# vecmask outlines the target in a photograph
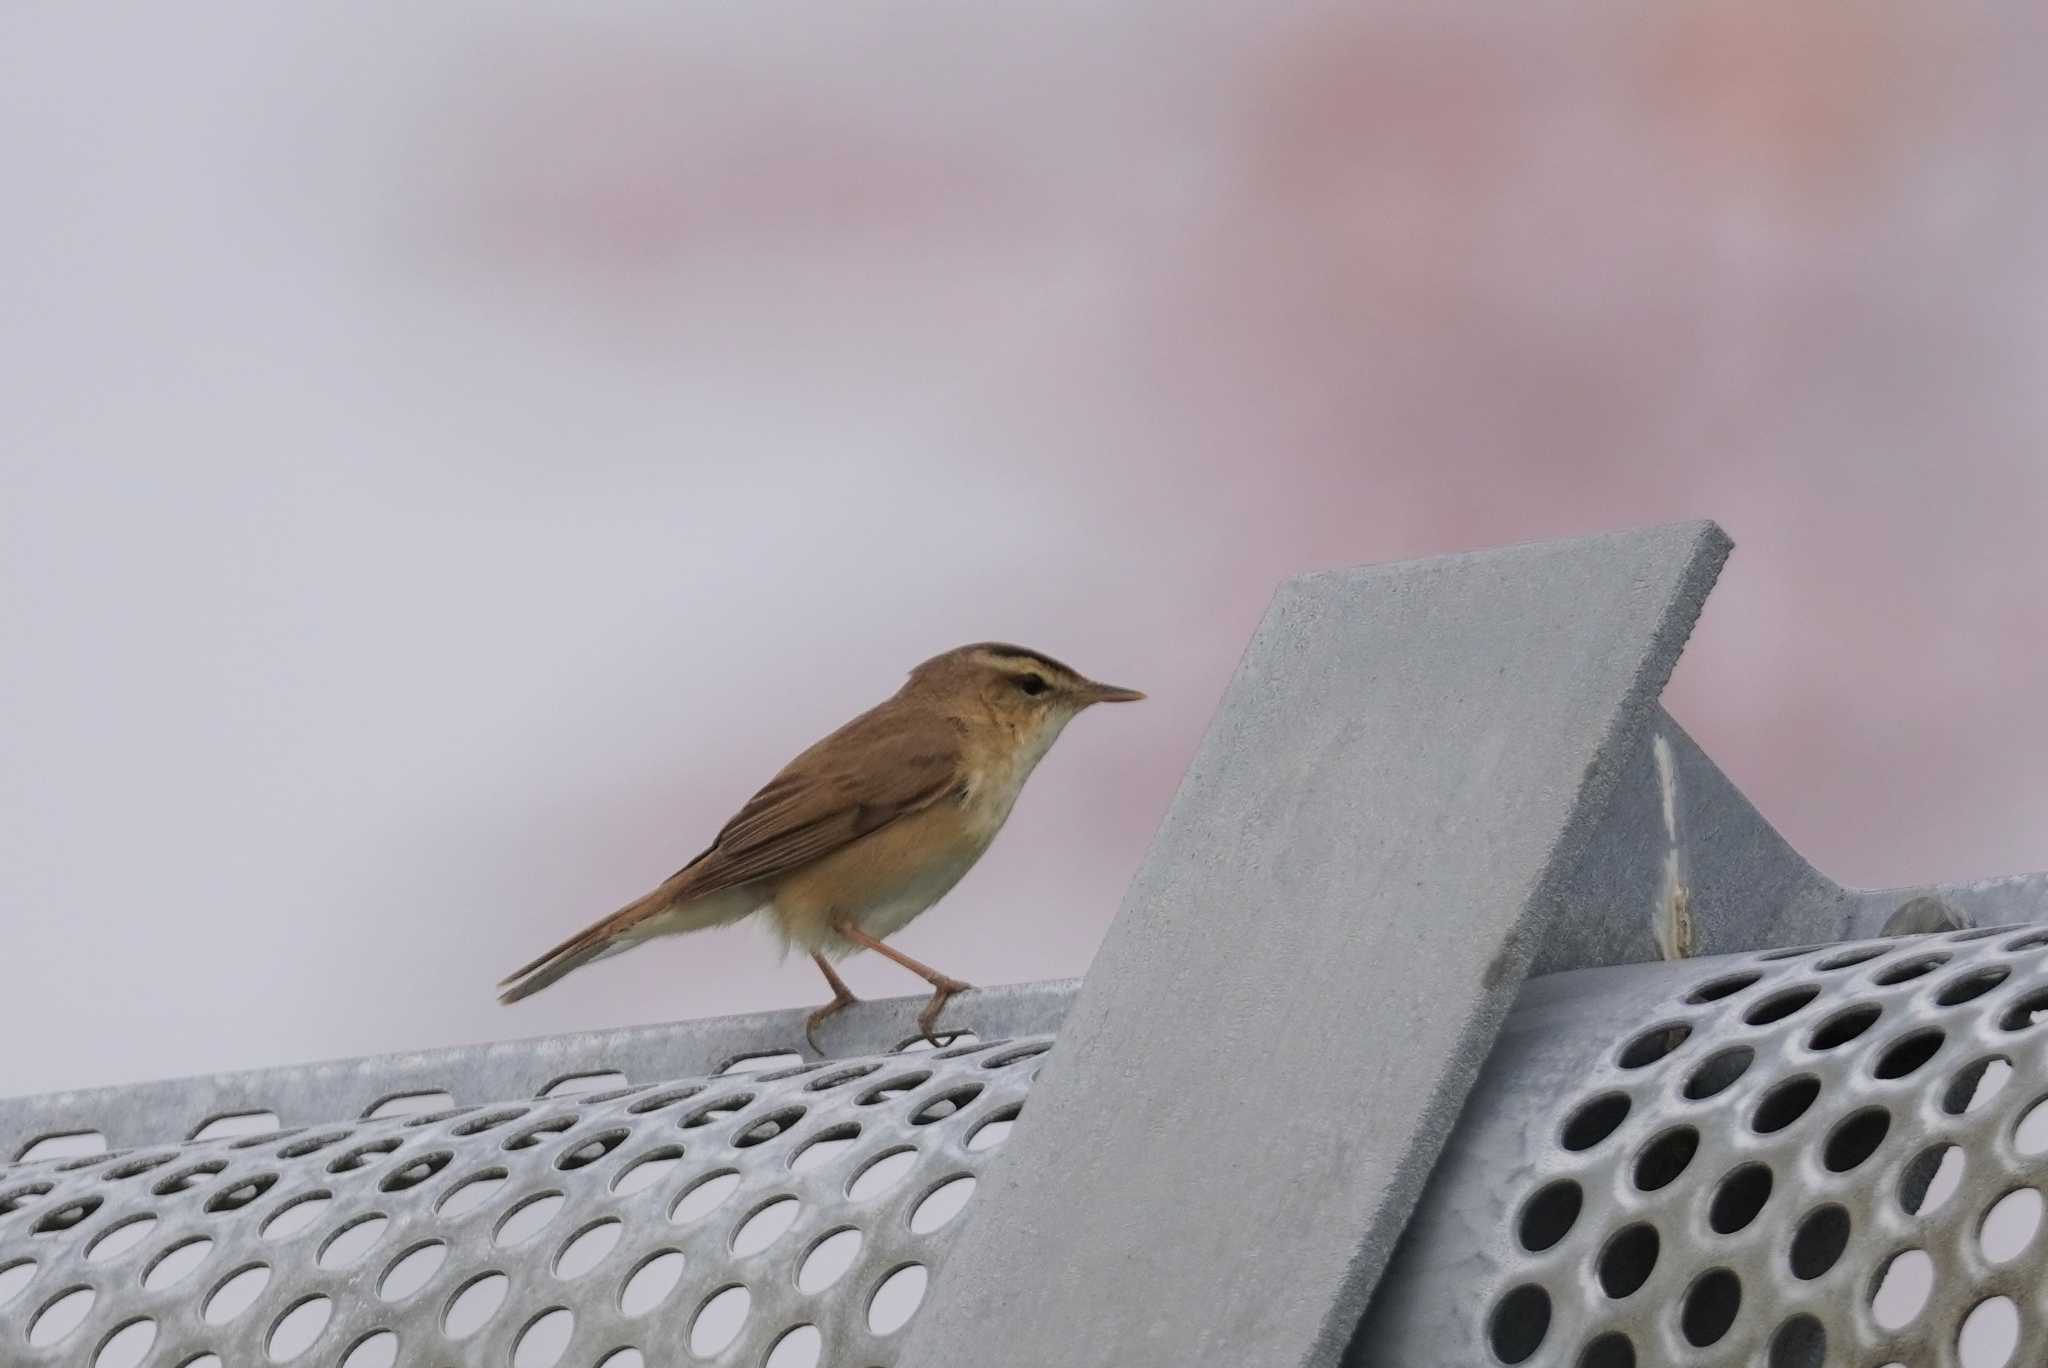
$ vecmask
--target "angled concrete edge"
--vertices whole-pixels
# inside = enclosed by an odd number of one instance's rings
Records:
[[[1260,627],[1078,998],[1002,1164],[989,1177],[901,1360],[905,1368],[1045,1368],[1335,1365],[1439,1149],[1564,896],[1730,546],[1717,526],[1690,524],[1303,577],[1284,585]]]

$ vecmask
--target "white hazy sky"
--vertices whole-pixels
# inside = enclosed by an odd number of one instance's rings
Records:
[[[1170,4],[975,9],[247,3],[9,7],[0,19],[0,738],[0,1094],[814,1001],[814,973],[747,928],[639,950],[506,1012],[491,997],[499,974],[673,870],[779,764],[940,648],[985,636],[1021,640],[1155,697],[1073,727],[984,864],[902,944],[978,983],[1082,973],[1267,596],[1289,572],[1690,516],[1721,518],[1740,545],[1668,701],[1804,852],[1845,882],[1880,885],[2048,867],[2042,784],[2048,421],[2048,99],[2031,8],[1727,1],[1665,10],[1574,0],[1466,16],[1438,4],[1261,7],[1219,20]],[[889,965],[853,963],[862,992],[917,988]]]

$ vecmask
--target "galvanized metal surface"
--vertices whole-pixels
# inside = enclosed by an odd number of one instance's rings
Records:
[[[2048,1241],[2038,1232],[2048,1153],[2048,930],[2033,927],[1575,972],[1531,980],[1513,1011],[1345,1362],[1355,1368],[1439,1363],[1784,1368],[1902,1364],[1965,1368],[2048,1362]],[[876,1368],[896,1362],[917,1319],[879,1334],[916,1296],[891,1276],[913,1265],[933,1278],[945,1264],[964,1204],[1026,1096],[1049,1038],[776,1067],[664,1084],[18,1164],[0,1173],[0,1363],[125,1368],[246,1363],[560,1365],[700,1362],[756,1368]],[[859,1255],[825,1288],[806,1261],[854,1243]],[[915,999],[872,1006],[868,1030],[915,1011]],[[496,1289],[502,1302],[473,1329],[475,1299]],[[674,1271],[675,1286],[657,1299],[644,1281]],[[328,1076],[361,1079],[366,1061]]]
[[[1424,1364],[1517,1364],[1531,1368],[1744,1365],[1754,1368],[1994,1368],[2048,1363],[2048,1239],[2039,1228],[2048,1175],[2048,931],[2038,926],[1569,973],[1531,981],[1450,1142],[1346,1361],[1348,1368],[1410,1368]]]
[[[616,1029],[209,1075],[147,1083],[0,1099],[0,1162],[19,1159],[53,1137],[75,1135],[94,1148],[121,1148],[186,1140],[240,1117],[267,1117],[274,1126],[297,1127],[367,1117],[383,1107],[441,1094],[449,1105],[536,1097],[597,1078],[636,1083],[718,1073],[745,1059],[783,1055],[802,1061],[820,1058],[804,1036],[805,1009]],[[969,1030],[989,1039],[1050,1033],[1057,1029],[1073,996],[1075,980],[982,988],[955,999],[944,1016],[944,1030]],[[861,1002],[830,1019],[818,1033],[828,1057],[893,1051],[913,1039],[923,996]]]
[[[12,1368],[232,1368],[275,1361],[330,1365],[664,1365],[682,1363],[780,1368],[890,1365],[979,1175],[1017,1115],[1047,1036],[645,1085],[586,1097],[551,1098],[18,1165],[0,1171],[0,1362]]]
[[[2048,874],[2030,874],[1946,885],[1874,890],[1845,887],[1818,870],[1795,851],[1676,721],[1659,708],[1627,761],[1565,897],[1568,914],[1555,920],[1532,969],[1533,973],[1707,955],[1786,945],[2015,923],[2048,914]]]

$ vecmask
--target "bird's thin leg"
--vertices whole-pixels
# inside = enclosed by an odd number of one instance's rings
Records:
[[[918,1023],[922,1037],[937,1047],[941,1044],[934,1031],[938,1015],[952,996],[972,988],[970,984],[947,976],[862,931],[848,915],[833,920],[833,929],[849,941],[880,954],[916,974],[932,985],[935,990],[931,999],[919,1016]]]
[[[812,958],[832,989],[834,995],[832,1001],[813,1012],[807,1020],[805,1030],[807,1040],[818,1053],[824,1054],[815,1037],[815,1029],[837,1012],[859,1000],[822,954],[813,951]]]

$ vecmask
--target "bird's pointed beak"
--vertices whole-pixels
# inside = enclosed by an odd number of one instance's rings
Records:
[[[1142,692],[1117,686],[1090,682],[1083,692],[1086,703],[1123,702],[1143,701],[1147,696]]]

